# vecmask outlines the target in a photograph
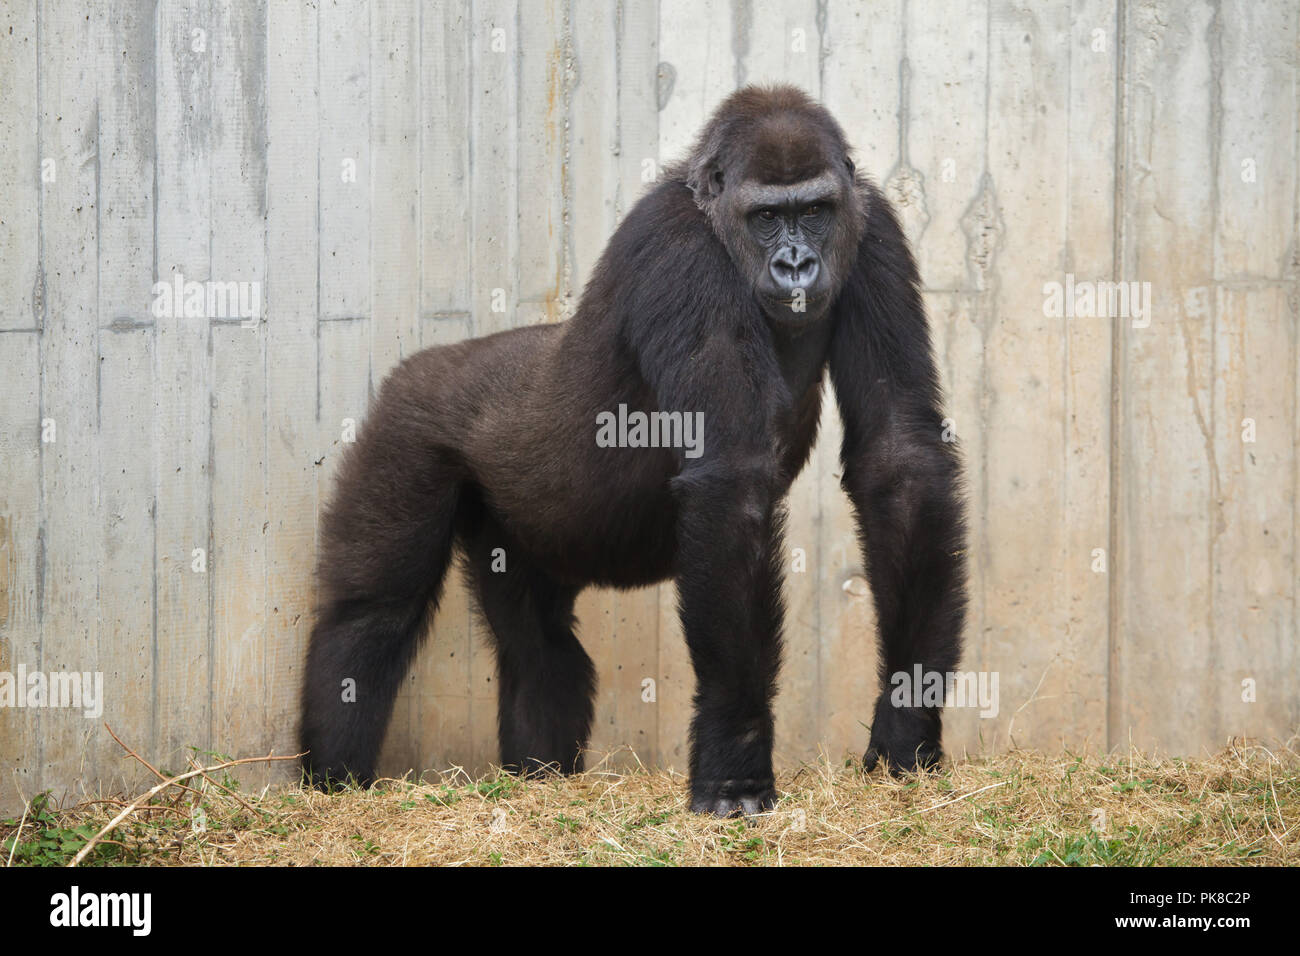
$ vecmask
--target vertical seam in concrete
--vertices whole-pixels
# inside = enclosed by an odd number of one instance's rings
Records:
[[[408,342],[399,338],[399,360],[403,360],[421,350],[423,335],[421,312],[423,301],[423,206],[422,198],[424,149],[424,121],[423,26],[425,5],[421,3],[414,23],[413,52],[415,71],[414,110],[412,132],[413,145],[416,152],[416,177],[411,195],[414,206],[414,220],[416,227],[412,253],[415,257],[413,298],[409,305],[413,310],[413,316],[408,315],[403,321],[414,321],[412,340]]]
[[[1073,575],[1071,571],[1069,548],[1070,522],[1065,516],[1070,509],[1070,420],[1074,412],[1070,387],[1071,349],[1071,328],[1067,322],[1062,337],[1062,396],[1063,412],[1060,423],[1061,437],[1061,457],[1060,464],[1063,483],[1061,500],[1063,505],[1062,540],[1067,543],[1063,551],[1060,572],[1063,577],[1063,591],[1066,596],[1064,623],[1065,645],[1073,646],[1077,632],[1073,625]],[[1067,7],[1066,35],[1067,39],[1067,56],[1065,114],[1066,131],[1065,144],[1065,224],[1063,253],[1061,263],[1067,273],[1074,271],[1073,228],[1073,175],[1074,167],[1073,136],[1073,115],[1074,20]]]
[[[1208,392],[1208,435],[1206,439],[1210,489],[1207,511],[1208,523],[1206,566],[1208,588],[1207,629],[1208,644],[1206,665],[1209,673],[1218,673],[1220,666],[1216,621],[1216,597],[1215,550],[1222,523],[1221,504],[1222,482],[1216,459],[1217,412],[1218,366],[1217,344],[1219,317],[1220,210],[1221,202],[1219,183],[1221,153],[1223,142],[1223,62],[1221,4],[1216,0],[1206,33],[1211,78],[1209,94],[1210,123],[1209,154],[1211,209],[1210,278],[1210,342]],[[1212,726],[1221,728],[1221,694],[1209,694],[1209,707]]]
[[[95,427],[98,433],[102,428],[102,366],[101,327],[103,320],[100,310],[102,295],[101,264],[101,222],[103,199],[100,145],[102,133],[102,126],[98,82],[98,70],[96,65],[96,92],[94,121],[95,125],[95,162],[94,166],[95,184],[95,222],[96,226],[95,243],[95,321],[94,326],[96,413]],[[100,471],[96,467],[94,487],[98,487]],[[95,440],[97,466],[100,441]]]
[[[508,129],[512,161],[509,199],[513,213],[507,221],[506,268],[510,278],[510,299],[513,305],[508,314],[508,328],[519,328],[520,313],[519,306],[524,295],[520,273],[520,145],[520,105],[523,100],[523,33],[521,5],[515,4],[514,9],[514,51],[508,69],[513,68],[515,97],[511,104],[510,123]]]
[[[314,330],[316,362],[316,400],[315,419],[318,426],[321,421],[321,363],[322,359],[321,344],[322,331],[321,324],[322,283],[321,274],[321,192],[323,173],[323,158],[321,150],[321,128],[323,124],[320,64],[321,60],[320,27],[321,10],[318,6],[316,16],[316,84],[317,174],[316,209],[316,301]],[[372,78],[367,76],[367,93],[368,97]],[[367,168],[367,178],[371,177],[371,170]]]
[[[622,218],[626,198],[623,189],[622,165],[624,160],[623,147],[622,115],[623,97],[622,70],[623,61],[622,36],[624,21],[624,0],[616,0],[613,9],[613,80],[614,84],[613,145],[615,160],[613,164],[614,174],[614,205],[611,225],[616,228]]]
[[[207,435],[208,441],[207,510],[208,524],[205,545],[205,575],[207,595],[207,660],[208,726],[207,747],[212,750],[216,747],[215,654],[215,601],[214,506],[216,469],[215,464],[215,431],[213,425],[214,394],[216,364],[213,337],[213,324],[207,321],[205,328],[207,339],[208,372]],[[207,279],[211,281],[213,273],[213,220],[212,158],[215,146],[210,144],[208,150],[208,262]],[[211,47],[205,60],[208,72],[205,94],[211,98],[213,86],[212,66],[216,51]],[[207,10],[207,23],[212,26],[214,11],[210,1]]]
[[[908,56],[908,27],[909,7],[908,0],[902,0],[899,75],[898,142],[898,157],[894,170],[902,169],[908,166],[907,157],[907,121],[909,109],[910,83],[910,64]]]
[[[153,344],[151,359],[154,385],[155,410],[150,423],[154,437],[153,456],[153,499],[151,505],[152,549],[151,583],[152,597],[151,649],[152,661],[151,714],[151,736],[153,752],[158,755],[160,745],[159,732],[160,656],[158,638],[158,610],[159,606],[157,505],[160,495],[160,474],[158,468],[158,422],[156,397],[161,383],[159,360],[159,321],[153,321],[151,329]],[[152,18],[152,29],[154,56],[153,97],[153,193],[152,276],[156,283],[159,279],[158,236],[159,193],[158,184],[158,94],[160,63],[158,52],[158,32],[159,6],[154,4]]]
[[[988,629],[985,623],[987,616],[987,572],[989,565],[988,528],[989,494],[989,453],[988,440],[983,440],[980,446],[980,497],[978,518],[980,547],[975,558],[982,564],[978,577],[983,592],[979,601],[980,615],[978,637],[981,652],[980,659],[987,667],[989,646]],[[988,410],[992,404],[989,395],[988,338],[991,325],[988,314],[994,308],[988,288],[980,288],[977,282],[970,301],[980,329],[979,408],[983,417],[982,426],[988,428]],[[984,91],[983,166],[978,190],[972,199],[970,208],[976,208],[982,194],[993,190],[989,162],[990,123],[992,76],[992,2],[986,4]],[[967,258],[969,263],[970,252],[968,243]],[[970,533],[968,529],[968,550]]]
[[[98,519],[102,500],[102,358],[101,327],[104,319],[101,313],[102,293],[101,267],[102,245],[102,167],[101,154],[102,118],[99,83],[99,52],[96,44],[92,58],[95,92],[94,122],[95,134],[94,192],[95,214],[95,234],[93,247],[95,259],[95,292],[93,333],[96,403],[95,433],[92,442],[94,464],[91,476],[92,490],[90,506],[91,514]],[[104,533],[102,526],[94,547],[98,555],[95,564],[95,606],[96,624],[93,643],[97,670],[102,667],[101,652],[101,629],[98,625],[98,618],[102,617],[102,563],[98,558],[102,552]],[[100,773],[96,750],[92,743],[99,735],[99,728],[95,727],[83,738],[86,749],[81,762],[91,779],[99,779]]]
[[[269,690],[274,685],[270,670],[274,656],[269,638],[277,633],[270,625],[270,608],[275,607],[271,587],[270,564],[266,534],[271,520],[270,459],[271,385],[268,356],[270,350],[269,317],[272,304],[269,294],[271,290],[270,222],[269,218],[271,170],[270,155],[270,101],[272,93],[270,66],[271,39],[270,34],[271,11],[268,3],[275,0],[266,0],[261,4],[263,43],[262,77],[263,171],[263,260],[262,265],[263,311],[254,330],[261,340],[263,437],[262,457],[262,513],[263,521],[261,544],[263,559],[262,685]],[[274,733],[270,720],[270,692],[262,694],[263,732],[269,739]]]
[[[572,199],[573,93],[578,77],[577,56],[573,33],[572,0],[564,2],[560,45],[563,61],[558,65],[561,93],[561,113],[563,124],[560,139],[560,210],[561,242],[555,291],[557,300],[546,316],[547,321],[570,319],[573,309],[573,275],[576,256],[574,245],[574,225],[572,213]],[[617,112],[617,98],[614,106]]]
[[[371,319],[367,332],[367,404],[373,395],[374,385],[374,363],[373,354],[376,312],[373,292],[375,271],[374,238],[376,233],[374,215],[375,181],[373,122],[375,107],[374,93],[376,85],[373,69],[373,51],[375,32],[374,5],[369,5],[368,11],[367,68],[367,186],[369,198],[367,209],[368,237],[368,256],[367,311]]]
[[[38,343],[38,425],[37,436],[38,458],[38,512],[36,578],[37,648],[37,668],[44,673],[45,650],[44,639],[44,581],[46,570],[45,524],[46,518],[46,486],[44,430],[45,408],[46,353],[48,320],[48,295],[45,289],[44,209],[45,205],[44,180],[41,169],[37,175],[36,186],[38,193],[38,272],[41,289]],[[41,40],[41,25],[44,13],[44,4],[42,0],[37,4],[35,29],[36,39],[36,123],[38,166],[43,163],[42,85],[41,80],[44,68]],[[45,736],[41,727],[41,710],[37,709],[31,716],[35,728],[37,744],[37,760],[33,788],[38,793],[44,778]]]
[[[1300,122],[1295,122],[1292,161],[1297,172],[1293,182],[1293,231],[1291,239],[1292,260],[1289,266],[1292,271],[1292,285],[1288,306],[1288,320],[1291,326],[1291,340],[1294,356],[1292,385],[1290,392],[1294,447],[1300,448],[1300,422],[1297,418],[1300,408],[1298,389],[1300,385]],[[1294,633],[1297,626],[1298,594],[1300,579],[1300,553],[1295,546],[1300,534],[1300,509],[1296,506],[1295,491],[1300,481],[1300,459],[1292,453],[1292,559],[1291,620]],[[1293,11],[1292,28],[1296,31],[1295,50],[1292,71],[1293,103],[1300,103],[1300,19]],[[1293,703],[1292,724],[1300,723],[1300,703]]]
[[[1118,548],[1120,528],[1120,474],[1122,463],[1122,442],[1120,432],[1124,353],[1122,315],[1112,317],[1110,409],[1109,414],[1109,471],[1107,595],[1107,649],[1105,745],[1108,752],[1115,744],[1115,735],[1120,717],[1120,702],[1116,695],[1119,689],[1119,645],[1118,622],[1120,571]],[[1116,7],[1116,74],[1112,208],[1112,280],[1118,281],[1124,265],[1126,161],[1127,151],[1127,73],[1126,0],[1118,0]]]
[[[749,53],[750,32],[752,25],[753,13],[750,0],[731,0],[731,51],[733,59],[734,88],[739,89],[746,84],[748,74],[745,61]]]
[[[417,152],[417,175],[415,193],[417,234],[415,243],[416,251],[415,340],[413,348],[417,351],[423,348],[425,275],[424,271],[423,182],[426,130],[428,125],[425,121],[425,82],[423,68],[424,13],[426,7],[422,2],[418,9],[415,44],[416,70],[416,108],[415,145]],[[430,614],[426,627],[426,635],[433,618]]]
[[[827,0],[816,0],[814,19],[818,32],[818,84],[817,97],[819,101],[823,99],[825,84],[825,67],[828,54],[827,43],[828,43],[826,26],[828,21],[828,15]]]
[[[467,226],[464,250],[468,280],[466,288],[467,299],[465,303],[468,317],[468,337],[476,335],[475,303],[476,298],[473,247],[474,243],[475,205],[473,201],[475,149],[475,138],[473,128],[475,90],[474,73],[474,40],[477,22],[473,6],[474,0],[469,0],[468,19],[461,40],[463,46],[466,74],[466,115],[464,196],[467,207]],[[446,17],[442,22],[446,29]]]

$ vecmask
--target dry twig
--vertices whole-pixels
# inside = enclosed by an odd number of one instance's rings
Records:
[[[239,758],[208,767],[203,767],[166,779],[132,801],[81,848],[68,865],[69,868],[75,868],[103,838],[132,813],[154,796],[171,786],[191,778],[239,765],[254,763],[292,760],[297,759],[303,755],[276,756],[269,754],[263,757]]]

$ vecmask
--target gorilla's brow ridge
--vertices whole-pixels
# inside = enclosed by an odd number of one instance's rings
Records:
[[[763,206],[792,208],[832,200],[839,196],[841,189],[841,181],[832,171],[826,171],[818,176],[795,183],[783,185],[764,184],[748,179],[737,187],[737,200],[749,208]]]

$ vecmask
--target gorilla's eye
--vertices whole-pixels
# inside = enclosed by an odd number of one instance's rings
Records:
[[[807,217],[812,217],[818,215],[821,211],[822,208],[820,204],[812,204],[804,209],[803,214]]]
[[[766,222],[772,222],[775,218],[775,213],[770,209],[761,209],[758,214],[759,218]]]

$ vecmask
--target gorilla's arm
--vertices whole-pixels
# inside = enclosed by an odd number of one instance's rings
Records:
[[[855,508],[866,567],[878,617],[882,692],[876,708],[866,763],[869,770],[880,756],[902,770],[935,763],[940,755],[941,711],[937,708],[896,708],[890,705],[890,675],[921,665],[924,672],[948,673],[956,666],[965,608],[964,522],[959,495],[959,463],[954,446],[942,440],[939,389],[916,267],[892,208],[874,186],[864,187],[868,221],[857,264],[838,303],[829,363],[831,378],[844,423],[842,482]]]
[[[769,704],[779,668],[781,620],[778,499],[775,418],[777,404],[790,401],[764,318],[746,295],[732,263],[683,186],[669,184],[631,214],[626,244],[616,248],[631,259],[618,304],[624,342],[659,410],[703,415],[703,450],[698,458],[678,454],[678,472],[670,482],[675,511],[676,554],[674,567],[682,625],[696,676],[690,764],[693,810],[722,813],[768,809],[775,801],[772,761],[773,722]],[[633,240],[642,219],[647,230],[659,230],[659,241],[641,246]],[[641,262],[641,248],[654,253]]]
[[[677,581],[680,616],[696,677],[695,711],[691,727],[691,767],[692,808],[699,812],[729,813],[738,808],[750,813],[769,808],[775,798],[772,763],[773,721],[770,706],[779,667],[782,611],[779,562],[781,535],[776,496],[770,480],[774,468],[769,454],[742,442],[721,449],[711,462],[687,465],[672,483],[677,509]]]

